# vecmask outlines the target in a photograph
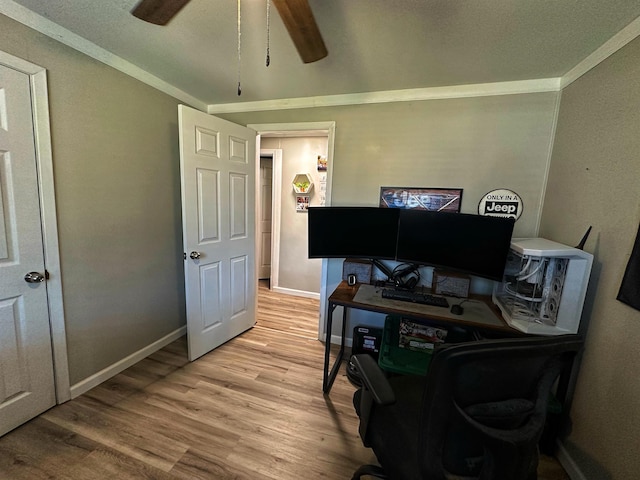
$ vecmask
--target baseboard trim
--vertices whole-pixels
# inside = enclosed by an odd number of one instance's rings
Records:
[[[320,300],[320,295],[319,293],[304,291],[297,290],[274,286],[272,289],[273,291],[278,293],[301,297],[315,299]]]
[[[150,344],[83,380],[71,386],[70,390],[72,399],[79,396],[138,362],[145,358],[186,334],[186,326],[183,326],[158,340]]]
[[[341,343],[341,337],[338,335],[331,335],[330,340],[331,345],[340,345]],[[345,336],[345,347],[350,348],[352,347],[353,343],[353,338],[348,336]],[[319,339],[320,341],[324,343],[325,341],[326,335],[322,335]]]
[[[582,472],[578,465],[573,458],[562,442],[558,439],[557,444],[556,458],[562,466],[571,480],[586,480],[587,478]]]
[[[338,335],[331,335],[331,344],[336,345],[340,345],[341,341],[341,337]],[[350,348],[351,348],[353,343],[353,339],[350,337],[345,336],[345,347]]]

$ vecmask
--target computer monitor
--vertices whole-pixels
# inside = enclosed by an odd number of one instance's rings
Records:
[[[309,207],[308,212],[308,258],[346,258],[395,259],[399,209],[394,209],[371,207]]]
[[[498,281],[502,280],[505,265],[510,246],[514,223],[514,219],[469,214],[415,210],[400,210],[398,237],[396,260],[406,262],[432,266],[463,272]]]

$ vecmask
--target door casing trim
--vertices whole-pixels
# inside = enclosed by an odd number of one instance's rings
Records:
[[[49,275],[46,285],[53,356],[56,402],[59,404],[71,399],[70,388],[63,297],[54,186],[53,161],[51,137],[47,79],[46,69],[0,50],[0,64],[21,72],[29,76],[32,101],[32,111],[34,122],[34,132],[36,160],[44,252],[45,267]]]

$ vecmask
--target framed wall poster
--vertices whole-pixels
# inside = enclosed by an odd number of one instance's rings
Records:
[[[436,211],[442,211],[459,213],[461,208],[461,203],[463,190],[450,188],[427,188],[405,187],[383,187],[380,188],[380,201],[379,206],[385,208],[393,208],[414,209]]]
[[[310,196],[296,196],[296,211],[299,212],[306,212],[308,211],[309,203]]]

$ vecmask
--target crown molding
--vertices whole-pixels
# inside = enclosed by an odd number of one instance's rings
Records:
[[[223,104],[208,104],[114,54],[20,5],[11,0],[1,0],[0,5],[0,13],[126,74],[197,109],[213,114],[235,113],[276,110],[399,102],[475,97],[560,91],[566,87],[640,35],[640,17],[637,18],[595,51],[561,77],[504,82],[382,91],[363,93],[333,95]]]
[[[625,46],[640,35],[640,16],[632,22],[597,49],[565,74],[561,79],[561,87],[562,89],[569,85]]]
[[[560,90],[560,78],[549,78],[544,79],[452,86],[424,88],[384,91],[351,94],[320,96],[250,102],[245,102],[209,105],[207,111],[211,114],[249,112],[260,111],[353,105],[430,100],[518,94],[528,93],[555,92]]]
[[[51,21],[16,3],[11,0],[1,0],[0,5],[0,12],[18,22],[91,57],[128,75],[195,108],[206,111],[207,104],[114,54]]]

